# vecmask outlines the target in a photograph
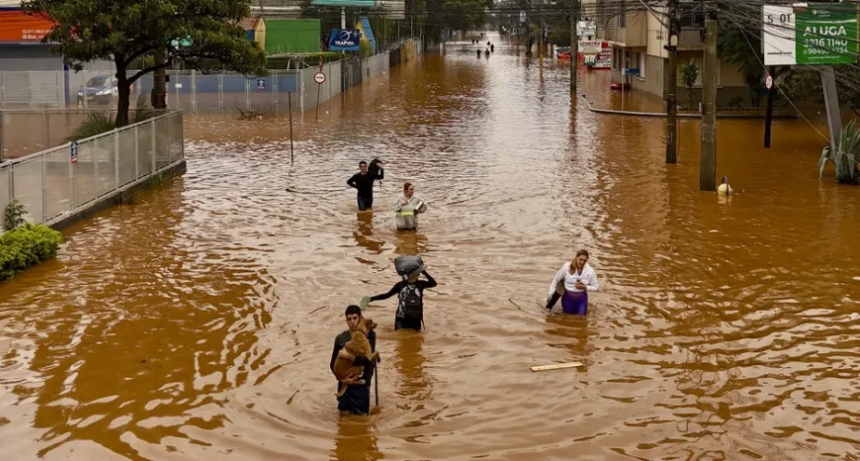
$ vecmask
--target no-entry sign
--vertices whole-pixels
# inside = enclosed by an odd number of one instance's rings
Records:
[[[322,72],[316,72],[314,76],[314,81],[319,84],[323,84],[326,80],[326,75]]]

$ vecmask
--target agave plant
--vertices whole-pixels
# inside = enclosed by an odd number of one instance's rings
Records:
[[[842,131],[837,141],[835,153],[831,146],[826,146],[823,150],[819,162],[819,177],[821,178],[827,164],[832,162],[835,168],[837,181],[842,184],[860,184],[860,167],[858,167],[858,161],[860,161],[860,131],[856,124],[856,120],[852,120]]]

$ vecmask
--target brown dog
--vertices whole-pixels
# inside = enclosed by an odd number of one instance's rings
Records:
[[[372,362],[377,359],[378,353],[370,351],[372,348],[367,336],[369,332],[375,330],[376,324],[370,319],[366,318],[362,318],[357,328],[351,331],[351,339],[344,346],[344,350],[355,357],[363,356]],[[339,381],[351,376],[358,376],[364,369],[360,366],[355,366],[353,361],[347,360],[337,356],[334,366],[334,373]],[[347,386],[342,385],[336,394],[339,398],[346,392]]]

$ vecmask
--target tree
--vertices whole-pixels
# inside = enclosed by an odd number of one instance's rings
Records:
[[[695,97],[693,92],[693,88],[698,80],[699,76],[699,69],[694,61],[691,60],[678,66],[678,77],[681,83],[683,84],[687,91],[688,104],[689,104],[691,108],[694,107]]]
[[[84,63],[100,59],[113,61],[118,81],[118,112],[116,118],[117,128],[128,124],[130,86],[144,75],[171,66],[175,61],[182,60],[191,69],[211,66],[212,62],[219,63],[223,68],[240,72],[246,75],[265,75],[265,54],[255,42],[248,41],[239,21],[250,14],[250,0],[25,0],[21,6],[34,14],[42,15],[56,23],[42,41],[51,45],[54,52],[63,55],[68,65],[77,71],[82,69]],[[166,50],[165,62],[152,64],[127,75],[128,67],[138,59],[152,55],[158,49]]]
[[[781,85],[782,88],[790,99],[803,99],[810,100],[816,103],[823,104],[824,100],[820,74],[813,66],[809,66],[792,72]],[[860,69],[851,64],[832,65],[836,77],[838,97],[841,106],[851,109],[855,115],[860,116]]]
[[[487,14],[487,9],[493,6],[493,0],[406,0],[407,15],[415,19],[415,25],[423,34],[425,38],[425,48],[428,43],[441,40],[443,30],[467,31],[479,28],[486,24]]]
[[[750,91],[750,99],[753,106],[757,107],[760,100],[760,93],[765,77],[765,71],[762,65],[763,58],[760,52],[761,46],[761,40],[759,34],[751,34],[741,29],[741,26],[731,22],[720,23],[717,46],[719,59],[723,62],[737,66],[743,77]]]

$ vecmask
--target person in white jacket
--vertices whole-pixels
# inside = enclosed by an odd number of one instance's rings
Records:
[[[599,290],[599,286],[596,274],[592,267],[586,263],[590,257],[586,250],[580,250],[570,262],[565,263],[554,277],[550,287],[546,308],[551,310],[559,296],[557,292],[558,284],[562,282],[565,290],[562,300],[562,306],[564,314],[586,315],[588,308],[588,293]]]
[[[418,222],[417,218],[417,214],[425,212],[427,207],[423,199],[415,195],[415,186],[407,181],[404,185],[404,195],[397,202],[394,207],[396,226],[398,230],[413,230],[417,229]]]

